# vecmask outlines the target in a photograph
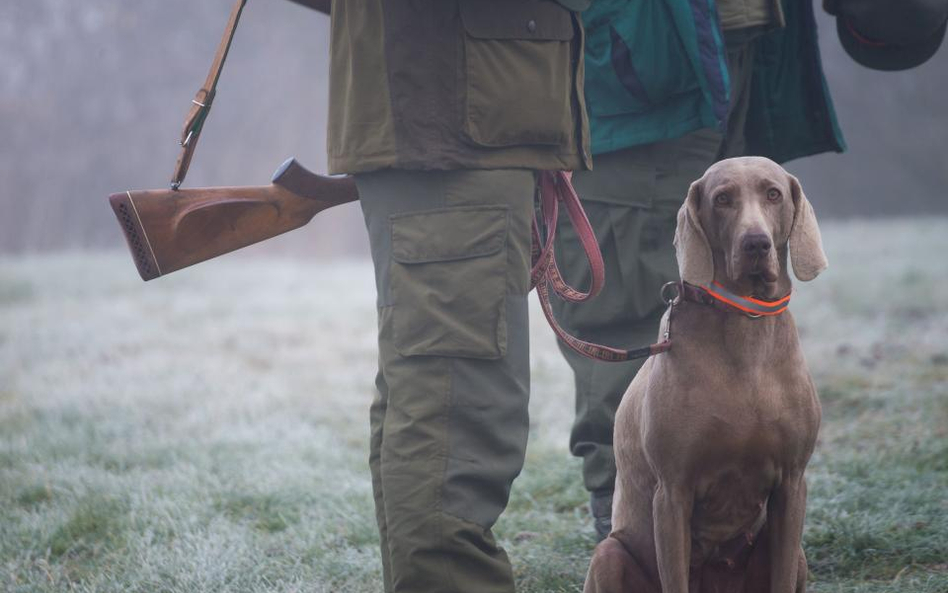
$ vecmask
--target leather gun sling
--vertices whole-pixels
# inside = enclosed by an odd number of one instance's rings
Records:
[[[215,97],[217,84],[232,43],[241,14],[248,0],[237,0],[233,7],[221,41],[216,53],[209,73],[203,85],[197,92],[185,120],[180,142],[182,149],[177,161],[171,182],[171,189],[177,190],[186,177],[198,140]]]

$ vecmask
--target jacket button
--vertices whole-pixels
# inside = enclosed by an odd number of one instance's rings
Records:
[[[528,31],[532,33],[536,31],[537,27],[536,21],[531,19],[527,22],[526,27]]]

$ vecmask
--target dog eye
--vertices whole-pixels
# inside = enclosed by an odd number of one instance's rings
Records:
[[[729,194],[723,192],[716,195],[713,200],[716,206],[727,206],[731,204],[731,198]]]
[[[767,199],[771,202],[778,202],[782,198],[782,194],[779,190],[775,188],[771,188],[767,194]]]

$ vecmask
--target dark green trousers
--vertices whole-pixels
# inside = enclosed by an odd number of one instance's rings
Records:
[[[534,175],[525,170],[386,171],[357,175],[357,182],[370,241],[378,292],[379,355],[378,391],[371,408],[371,468],[386,592],[509,593],[514,590],[512,571],[506,553],[495,541],[490,530],[507,503],[511,484],[522,468],[528,432],[529,359],[527,305]]]
[[[554,299],[554,312],[566,330],[584,340],[621,347],[637,347],[657,342],[659,321],[664,306],[658,294],[663,283],[679,279],[673,244],[676,216],[691,182],[701,177],[706,169],[718,159],[743,154],[743,134],[753,56],[753,40],[730,38],[729,42],[728,64],[732,86],[732,99],[727,136],[712,130],[703,130],[675,139],[594,156],[594,170],[573,173],[573,182],[599,241],[606,268],[606,281],[602,293],[590,301],[575,304]],[[608,492],[614,489],[615,467],[612,444],[614,416],[620,399],[644,360],[621,363],[597,362],[577,354],[560,343],[561,351],[574,372],[576,416],[570,436],[571,453],[583,459],[583,482],[590,492]],[[557,231],[556,258],[568,281],[577,286],[589,286],[588,266],[571,224],[561,218]]]

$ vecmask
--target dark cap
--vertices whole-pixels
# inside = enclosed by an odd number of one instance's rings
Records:
[[[924,63],[937,51],[945,35],[948,24],[948,0],[823,0],[824,9],[830,14],[836,16],[838,36],[846,52],[858,63],[869,68],[888,71],[909,69]]]

